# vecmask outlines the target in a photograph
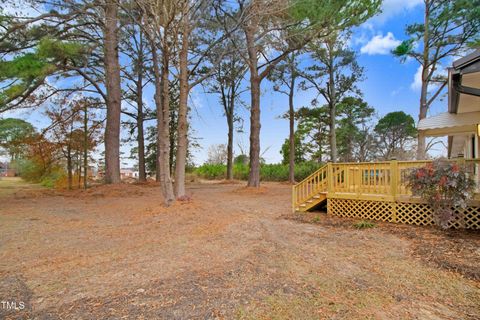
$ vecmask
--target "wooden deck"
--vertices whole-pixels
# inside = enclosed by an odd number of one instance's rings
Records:
[[[341,216],[367,218],[367,219],[428,225],[433,223],[431,209],[418,197],[413,196],[407,185],[407,179],[410,172],[413,168],[423,167],[432,161],[398,161],[394,160],[382,162],[354,163],[328,163],[292,188],[292,211],[308,211],[322,204],[327,204],[327,213]],[[480,192],[477,192],[466,210],[466,227],[473,228],[480,228]],[[459,162],[475,180],[477,184],[477,190],[480,191],[480,159],[461,159],[449,160]],[[463,221],[457,221],[452,227],[462,227]]]

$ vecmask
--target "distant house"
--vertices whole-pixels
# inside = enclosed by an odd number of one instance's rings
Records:
[[[454,62],[448,73],[448,112],[420,120],[418,124],[418,128],[419,134],[432,137],[439,136],[448,136],[448,158],[454,158],[461,154],[467,159],[479,158],[480,146],[479,140],[480,132],[480,48],[474,52]]]
[[[125,168],[120,170],[121,177],[122,181],[123,179],[127,179],[131,178],[138,179],[139,173],[138,171],[133,168]]]
[[[122,180],[129,179],[138,179],[139,175],[139,171],[133,168],[124,168],[120,170],[120,176]],[[105,176],[105,171],[103,170],[98,169],[95,173],[95,178],[99,179],[103,179]]]
[[[15,177],[16,175],[16,170],[10,166],[8,162],[0,162],[0,177]]]

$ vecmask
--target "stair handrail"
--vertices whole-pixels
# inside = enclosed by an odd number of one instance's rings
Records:
[[[321,185],[325,185],[325,192],[327,189],[327,182],[328,184],[327,175],[327,165],[324,165],[318,169],[314,172],[298,183],[292,186],[292,206],[294,211],[297,205],[312,197],[317,194],[321,190],[315,189],[309,190],[301,197],[299,197],[299,192],[300,188],[309,182],[314,180],[317,176],[322,178],[318,180],[322,181]]]
[[[295,186],[296,186],[309,179],[315,175],[319,172],[325,169],[326,171],[327,165],[328,164],[325,164],[318,169],[302,180],[294,185]]]

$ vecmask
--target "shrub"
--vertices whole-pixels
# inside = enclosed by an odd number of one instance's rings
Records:
[[[294,170],[295,172],[295,180],[300,181],[304,179],[316,171],[324,165],[325,164],[314,162],[305,162],[296,165]]]
[[[234,179],[241,180],[247,180],[248,178],[249,170],[249,166],[246,164],[236,163],[238,164],[234,164],[233,169],[233,171]]]
[[[50,188],[63,188],[67,185],[66,182],[67,178],[66,171],[59,167],[54,169],[47,174],[43,177],[42,178],[40,182],[41,185]],[[77,177],[75,180],[76,181]]]
[[[287,181],[288,179],[288,165],[278,164],[263,164],[260,169],[260,176],[261,180],[268,181]]]
[[[18,173],[24,180],[32,182],[40,182],[45,172],[44,168],[35,162],[31,160],[26,159],[22,159],[18,161],[17,161],[15,165],[16,169]]]
[[[247,155],[241,154],[237,156],[233,159],[234,164],[241,164],[245,165],[248,164],[249,158]]]
[[[472,196],[475,186],[474,180],[467,175],[464,168],[455,163],[442,160],[437,160],[421,168],[413,169],[409,177],[408,185],[411,189],[413,194],[419,196],[427,202],[433,210],[434,214],[434,222],[442,228],[446,229],[451,221],[458,218],[455,214],[455,207],[464,208],[467,206],[467,200]]]
[[[23,179],[30,182],[39,183],[43,186],[51,188],[63,187],[62,186],[63,181],[66,180],[66,172],[61,166],[57,165],[52,166],[46,168],[37,162],[29,159],[21,159],[16,164],[16,168],[22,178]]]
[[[353,226],[358,229],[365,229],[377,227],[375,226],[377,225],[369,221],[363,220],[360,221],[355,223],[354,222]]]
[[[260,175],[262,181],[288,181],[288,174],[289,170],[288,165],[280,164],[261,164]],[[194,169],[194,174],[205,179],[225,179],[226,175],[226,165],[220,164],[205,164]],[[302,180],[320,168],[323,165],[313,162],[306,162],[295,165],[295,175],[297,182]],[[233,171],[234,179],[241,180],[247,180],[249,172],[249,165],[241,163],[236,163],[233,167]]]
[[[221,164],[204,164],[196,169],[195,172],[197,174],[201,177],[207,179],[222,179],[225,177],[226,173],[226,166]]]

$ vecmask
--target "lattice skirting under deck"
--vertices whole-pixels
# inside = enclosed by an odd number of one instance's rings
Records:
[[[327,204],[327,213],[342,217],[367,219],[370,220],[378,220],[382,221],[418,225],[434,225],[432,209],[427,204],[417,203],[394,202],[378,201],[329,198]],[[456,213],[460,213],[459,218],[451,222],[450,227],[455,228],[480,229],[480,207],[468,207],[464,210],[458,208]],[[461,217],[463,213],[463,224]],[[459,209],[463,212],[458,212]]]

